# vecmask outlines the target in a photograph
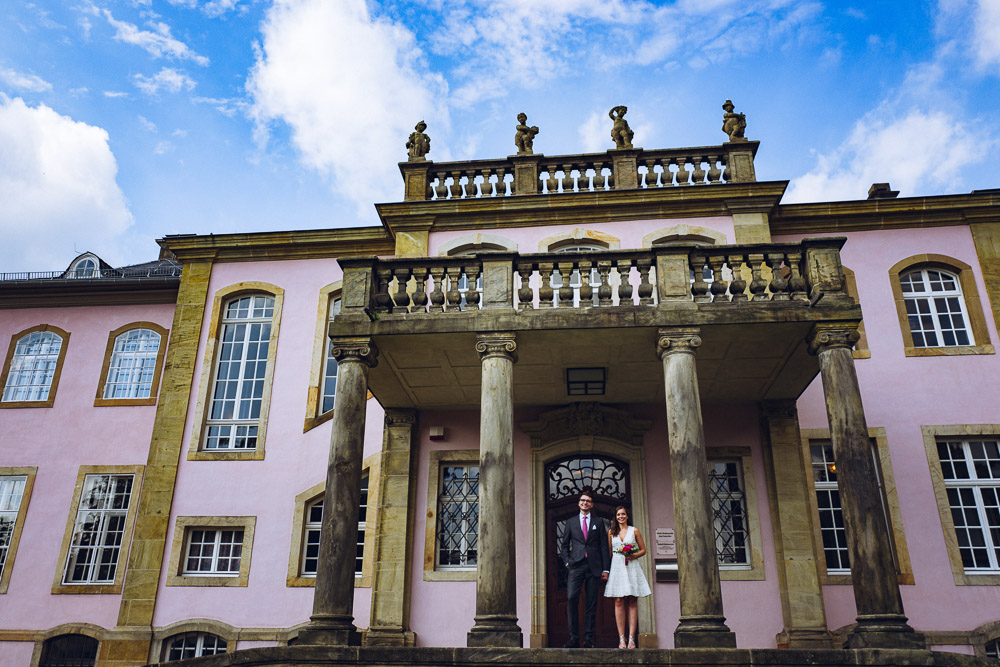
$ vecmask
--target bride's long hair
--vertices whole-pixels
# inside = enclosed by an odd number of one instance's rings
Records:
[[[609,531],[609,536],[613,537],[621,531],[617,517],[619,510],[624,510],[626,513],[626,526],[631,526],[631,514],[628,508],[623,505],[620,505],[615,508],[614,513]]]

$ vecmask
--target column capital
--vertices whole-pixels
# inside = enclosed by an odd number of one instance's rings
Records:
[[[517,362],[517,353],[516,334],[512,332],[493,332],[477,334],[477,340],[475,348],[482,360],[492,357],[502,357],[507,358],[514,362]]]
[[[701,346],[700,328],[694,327],[675,327],[671,328],[660,328],[657,332],[657,354],[662,358],[667,355],[678,353],[694,354],[697,347]]]
[[[817,323],[807,338],[808,350],[810,354],[816,355],[820,352],[831,349],[838,348],[852,349],[860,338],[860,333],[858,332],[859,322],[831,322],[829,323]]]
[[[377,364],[378,351],[377,347],[369,337],[331,337],[331,354],[339,364],[350,363],[362,363],[374,368]]]
[[[775,400],[766,400],[761,403],[761,413],[767,419],[797,419],[797,408],[795,400],[787,399],[777,399]]]
[[[385,409],[384,422],[386,426],[413,426],[416,422],[417,410],[407,409]]]

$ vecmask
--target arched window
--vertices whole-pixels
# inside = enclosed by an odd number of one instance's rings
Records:
[[[227,652],[227,641],[221,637],[207,632],[188,632],[171,636],[164,641],[163,661],[171,661],[222,654]]]
[[[300,568],[299,575],[303,577],[315,577],[318,569],[318,555],[324,503],[323,495],[306,504],[304,518]],[[369,477],[367,473],[362,476],[356,550],[355,571],[355,576],[361,576],[364,563],[364,550],[369,491]]]
[[[332,355],[332,343],[327,339],[323,382],[320,415],[333,410],[335,402],[338,366],[338,362]],[[331,297],[329,308],[329,321],[332,322],[341,310],[341,297]]]
[[[204,450],[252,450],[257,448],[263,397],[275,304],[275,297],[265,294],[255,294],[236,297],[227,302],[223,310],[218,342],[218,350],[206,424]]]
[[[899,318],[905,354],[909,356],[921,356],[993,353],[972,267],[959,260],[941,255],[923,254],[904,259],[890,268],[889,275]]]
[[[130,328],[115,336],[110,351],[110,357],[106,360],[107,366],[103,390],[100,397],[105,400],[122,399],[149,399],[152,395],[158,369],[158,363],[162,358],[161,351],[162,337],[160,333],[150,328]]]
[[[900,276],[900,283],[905,303],[909,328],[915,347],[944,347],[967,346],[973,343],[960,282],[957,274],[938,268],[922,268],[909,271]]]
[[[67,333],[50,326],[41,326],[20,335],[15,334],[13,348],[9,353],[8,361],[4,372],[5,378],[2,402],[35,404],[40,406],[51,405],[54,398],[54,389],[65,352],[65,341],[68,337]]]
[[[992,658],[1000,660],[1000,637],[987,642],[985,645],[985,653],[986,657]]]
[[[75,278],[91,278],[100,277],[97,264],[93,258],[85,257],[76,262],[70,272],[68,277]]]
[[[95,664],[99,643],[96,639],[81,634],[65,634],[46,640],[43,646],[42,655],[39,663],[40,667],[91,667]]]

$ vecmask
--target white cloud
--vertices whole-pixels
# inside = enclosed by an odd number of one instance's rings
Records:
[[[162,90],[172,93],[176,93],[182,90],[193,90],[196,85],[195,81],[182,71],[171,68],[164,67],[156,74],[150,77],[139,74],[133,75],[133,82],[141,91],[149,95],[156,95]]]
[[[31,92],[44,92],[52,90],[52,85],[36,75],[20,73],[12,69],[0,66],[0,82],[4,83],[14,88],[25,90]]]
[[[0,235],[5,240],[0,246],[0,271],[51,270],[63,268],[75,254],[74,248],[91,249],[113,264],[123,259],[122,236],[134,222],[125,197],[116,182],[117,166],[106,130],[61,115],[44,105],[29,108],[22,99],[0,95],[0,202]]]
[[[127,97],[129,93],[118,91],[103,91],[103,95],[107,98],[114,99]]]
[[[202,11],[207,15],[211,17],[218,17],[236,8],[238,4],[239,0],[212,0],[203,6]]]
[[[92,24],[90,20],[86,17],[81,17],[78,21],[78,25],[80,26],[83,36],[84,41],[89,41],[91,33],[92,28]]]
[[[233,98],[217,98],[196,96],[191,98],[192,102],[200,104],[208,104],[214,107],[218,111],[223,114],[230,117],[234,116],[238,109],[246,109],[247,105],[244,100]]]
[[[903,117],[888,121],[884,120],[887,111],[884,107],[870,113],[856,123],[849,137],[836,149],[829,154],[818,156],[817,165],[812,171],[793,180],[783,202],[827,201],[865,199],[871,183],[888,182],[905,197],[929,194],[942,188],[955,189],[960,182],[961,170],[984,159],[992,142],[985,142],[960,120],[945,112],[913,110]]]
[[[137,118],[140,125],[143,129],[149,132],[153,133],[157,133],[157,126],[142,115],[139,115]]]
[[[172,36],[170,27],[162,22],[154,22],[150,24],[154,31],[143,30],[134,24],[123,21],[116,20],[107,9],[96,10],[104,15],[110,25],[116,29],[115,39],[123,42],[141,47],[151,55],[158,58],[163,57],[182,60],[189,60],[206,67],[209,63],[209,59],[195,52],[185,44]]]
[[[582,152],[591,153],[606,150],[611,142],[610,133],[611,122],[606,112],[602,111],[593,111],[577,130]],[[607,134],[608,141],[601,140]]]
[[[154,149],[154,154],[159,155],[163,155],[173,150],[174,146],[171,142],[167,141],[161,141],[157,143]]]
[[[983,67],[994,66],[1000,66],[1000,3],[996,0],[979,0],[975,14],[974,43],[978,63]]]
[[[252,99],[249,113],[257,124],[258,138],[266,142],[269,124],[277,120],[290,126],[292,141],[307,166],[329,176],[334,190],[356,204],[359,216],[372,221],[372,202],[398,198],[400,183],[387,177],[386,167],[406,158],[404,144],[415,123],[424,117],[432,121],[428,133],[432,137],[447,124],[446,85],[440,77],[427,72],[412,32],[388,19],[371,16],[363,0],[333,3],[326,0],[292,0],[271,6],[262,24],[263,44],[246,86]],[[439,144],[432,144],[432,158],[439,160],[449,157]]]

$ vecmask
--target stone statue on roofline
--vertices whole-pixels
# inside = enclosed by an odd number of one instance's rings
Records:
[[[413,161],[426,160],[425,156],[430,150],[430,139],[428,135],[424,133],[427,127],[425,121],[421,120],[415,127],[415,131],[410,134],[406,144],[408,151],[408,160]]]
[[[515,143],[518,155],[528,155],[533,154],[533,139],[539,132],[538,126],[526,126],[527,118],[526,114],[522,112],[517,115],[518,124],[516,125]]]
[[[617,149],[632,149],[632,139],[634,134],[624,117],[627,112],[627,106],[620,105],[612,108],[609,112],[609,117],[615,122],[611,131],[611,136],[615,143]]]
[[[727,99],[722,106],[725,112],[722,129],[728,136],[730,142],[743,142],[748,140],[744,136],[746,125],[746,118],[744,113],[734,113],[734,106],[732,101]]]

